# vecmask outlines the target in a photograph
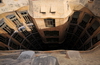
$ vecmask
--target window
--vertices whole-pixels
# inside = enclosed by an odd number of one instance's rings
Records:
[[[32,33],[38,32],[37,31],[37,30],[35,26],[33,25],[31,25],[27,26],[31,29]]]
[[[0,46],[0,50],[7,50],[7,48],[3,47]]]
[[[32,23],[32,20],[30,16],[29,16],[27,11],[24,11],[20,12],[23,17],[24,18],[26,22],[25,23],[27,24]]]
[[[45,25],[47,27],[55,27],[55,19],[44,19]]]
[[[83,21],[88,22],[90,20],[91,16],[89,14],[85,14],[84,18],[83,16]]]
[[[20,45],[16,44],[15,42],[11,40],[10,43],[10,45],[9,46],[15,49],[20,49]]]
[[[27,11],[22,11],[20,12],[23,17],[24,18],[26,22],[25,23],[29,25],[27,26],[31,29],[32,33],[38,32],[37,31],[37,30],[33,22],[33,21],[29,15]]]
[[[66,40],[67,44],[68,42],[69,44],[72,37],[73,34],[67,33]]]
[[[78,17],[79,18],[80,13],[81,12],[78,11],[74,12],[74,13],[72,17],[71,23],[72,23],[76,24],[77,22]]]
[[[90,24],[94,18],[96,17],[92,16],[89,22]]]
[[[69,33],[68,32],[66,38],[68,39],[72,37],[73,34]]]
[[[97,36],[96,38],[95,36],[92,40],[92,43],[93,45],[98,42]]]
[[[87,33],[86,33],[81,37],[81,41],[84,43],[89,37]]]
[[[45,36],[59,36],[59,31],[44,31]]]
[[[91,41],[89,42],[85,45],[84,46],[84,50],[86,50],[90,48],[92,46]]]
[[[39,49],[38,50],[41,49],[43,48],[39,45],[40,44],[36,42],[38,41],[34,41],[33,43],[34,49],[37,49],[35,50]]]
[[[2,42],[6,44],[7,44],[8,40],[8,38],[6,38],[1,35],[0,36],[0,42]]]
[[[100,26],[100,23],[97,21],[95,21],[89,29],[86,30],[88,31],[91,36],[95,30]]]
[[[27,48],[29,48],[31,45],[25,40],[24,39],[23,45]]]
[[[21,28],[20,30],[26,37],[31,34],[24,28]]]
[[[76,26],[74,25],[70,25],[68,31],[69,33],[73,33]]]
[[[88,31],[91,36],[95,30],[91,27],[86,31]]]
[[[86,26],[87,22],[83,21],[79,24],[79,25],[83,27],[84,29]]]
[[[33,43],[35,39],[33,39],[35,38],[31,35],[27,37],[28,40],[32,43]]]
[[[14,38],[21,43],[22,42],[24,38],[22,37],[17,33],[16,32],[13,36],[13,38]]]
[[[59,38],[46,38],[47,42],[59,42]]]
[[[90,48],[92,46],[91,41],[90,39],[90,42],[89,42],[81,47],[82,50],[86,50]]]
[[[75,40],[72,41],[72,37],[73,39],[76,38],[72,36],[74,35],[70,33],[67,33],[66,40],[65,38],[64,46],[65,44],[67,49],[71,49],[73,44],[73,41],[77,41]]]
[[[77,29],[75,33],[77,36],[80,36],[81,32],[82,34],[83,29],[81,27],[77,27]]]
[[[35,34],[32,35],[36,38],[34,39],[40,39],[41,38],[39,33],[37,33]]]
[[[14,15],[8,15],[7,18],[8,18],[17,26],[15,27],[19,27],[18,28],[22,26],[22,22],[21,24],[20,22],[16,16]]]
[[[92,39],[92,43],[93,45],[99,41],[100,41],[100,34],[97,35],[97,36]]]
[[[79,40],[75,47],[77,48],[75,49],[79,49],[83,44],[81,40]]]
[[[73,45],[78,39],[79,38],[75,35],[73,35],[72,40]]]
[[[0,35],[0,42],[6,43],[5,42],[5,38],[4,37]]]
[[[10,35],[15,31],[12,29],[7,25],[6,24],[4,21],[4,19],[3,19],[1,20],[0,21],[0,28],[2,28],[4,30]]]
[[[84,16],[82,21],[79,25],[83,27],[84,28],[85,28],[87,23],[88,23],[91,18],[92,17],[88,14],[84,14],[86,15]]]

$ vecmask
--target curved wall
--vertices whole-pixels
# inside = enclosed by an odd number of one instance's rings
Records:
[[[98,45],[100,41],[100,21],[99,17],[96,17],[88,8],[84,7],[81,5],[80,7],[76,7],[76,4],[74,9],[74,5],[70,4],[73,2],[69,1],[68,2],[69,7],[70,5],[69,11],[65,10],[64,12],[68,12],[63,14],[65,15],[64,16],[60,18],[54,17],[52,17],[53,15],[50,17],[41,17],[36,18],[30,17],[34,14],[31,13],[28,13],[28,6],[22,6],[17,8],[16,9],[14,5],[14,9],[16,10],[12,11],[8,10],[0,12],[3,14],[0,14],[0,43],[2,48],[0,49],[24,49],[41,50],[59,49],[68,49],[81,50],[85,50],[90,49]],[[53,23],[54,27],[46,27],[47,23],[45,23],[45,21],[46,19],[54,21],[56,23]],[[19,3],[21,5],[23,3],[27,3],[22,1],[21,2],[18,0],[13,2],[16,2],[12,4],[16,5],[16,3]],[[63,1],[64,5],[65,5],[66,0]],[[70,10],[70,14],[67,14],[69,12]],[[28,14],[33,14],[31,16]],[[5,5],[4,9],[6,7]],[[77,2],[76,0],[74,1]],[[2,7],[1,10],[3,7],[2,5]],[[4,2],[6,2],[5,0]],[[8,3],[10,3],[9,1]],[[11,10],[13,10],[12,8]],[[33,8],[32,10],[34,10]],[[53,13],[54,15],[54,12]]]

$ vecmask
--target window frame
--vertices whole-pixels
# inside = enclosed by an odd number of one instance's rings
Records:
[[[47,18],[49,19],[44,19],[45,26],[48,27],[55,27],[55,19]]]

